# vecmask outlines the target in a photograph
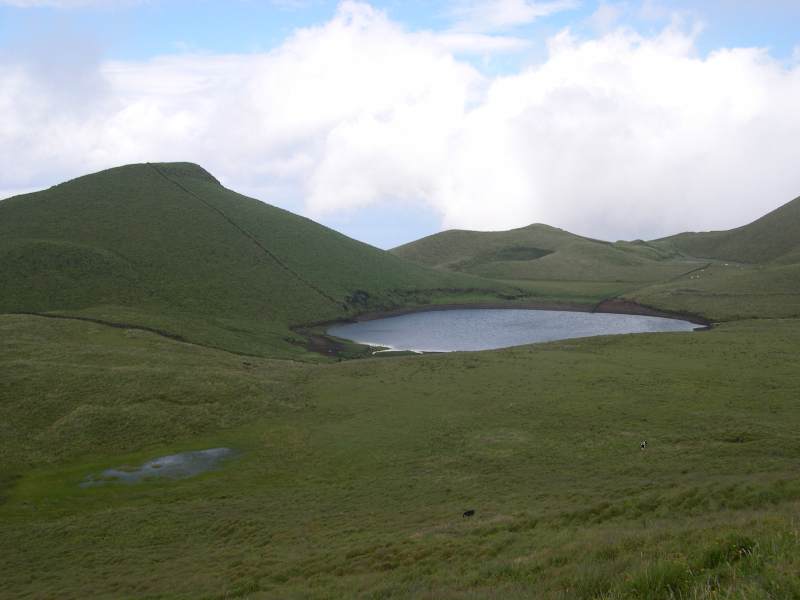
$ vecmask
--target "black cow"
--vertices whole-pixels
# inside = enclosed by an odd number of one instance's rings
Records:
[[[462,516],[462,518],[469,518],[475,515],[475,511],[474,509],[470,509],[470,510],[465,511]]]

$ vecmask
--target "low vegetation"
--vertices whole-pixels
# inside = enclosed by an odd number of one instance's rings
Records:
[[[83,597],[272,598],[351,596],[455,598],[536,596],[558,598],[793,597],[800,589],[800,533],[796,519],[800,490],[797,477],[800,377],[794,361],[800,338],[798,321],[746,321],[699,333],[642,335],[576,340],[492,352],[379,359],[320,366],[246,357],[169,340],[154,334],[30,316],[4,316],[0,367],[2,416],[0,538],[11,551],[0,554],[5,597]],[[87,474],[177,451],[230,446],[242,453],[222,470],[188,480],[82,489],[77,485]]]

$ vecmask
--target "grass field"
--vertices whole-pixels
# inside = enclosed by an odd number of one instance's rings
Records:
[[[325,598],[338,596],[452,598],[791,598],[800,596],[800,482],[797,478],[800,374],[796,366],[800,321],[742,321],[700,333],[625,336],[576,340],[490,352],[367,360],[318,365],[246,357],[169,340],[148,332],[120,330],[89,323],[24,316],[0,316],[0,424],[0,497],[0,560],[1,598]],[[172,452],[222,445],[242,452],[221,471],[181,481],[87,489],[77,487],[83,477],[102,468],[130,464]],[[473,519],[461,518],[466,509],[476,509]]]

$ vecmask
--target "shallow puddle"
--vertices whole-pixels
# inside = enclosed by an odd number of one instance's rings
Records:
[[[147,480],[159,478],[180,479],[194,476],[217,468],[222,460],[233,455],[234,451],[229,448],[214,448],[198,451],[190,451],[156,458],[145,463],[138,467],[123,467],[107,469],[100,473],[87,476],[79,486],[86,488],[114,483],[134,484]]]

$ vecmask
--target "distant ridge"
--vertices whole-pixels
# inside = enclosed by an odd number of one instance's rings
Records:
[[[756,264],[775,262],[792,263],[800,261],[800,197],[751,223],[733,230],[698,233],[684,233],[652,241],[607,242],[579,236],[557,228],[539,224],[506,231],[493,232],[449,230],[426,237],[393,249],[393,254],[421,264],[443,270],[464,272],[491,278],[514,280],[579,280],[656,281],[676,276],[686,271],[687,261],[727,261]]]
[[[634,281],[646,282],[672,277],[687,270],[686,264],[676,264],[670,261],[678,253],[673,249],[660,247],[643,242],[613,243],[583,237],[548,225],[534,224],[526,227],[500,232],[488,232],[457,230],[441,232],[393,249],[393,254],[421,264],[443,270],[463,272],[486,277],[505,280]]]

